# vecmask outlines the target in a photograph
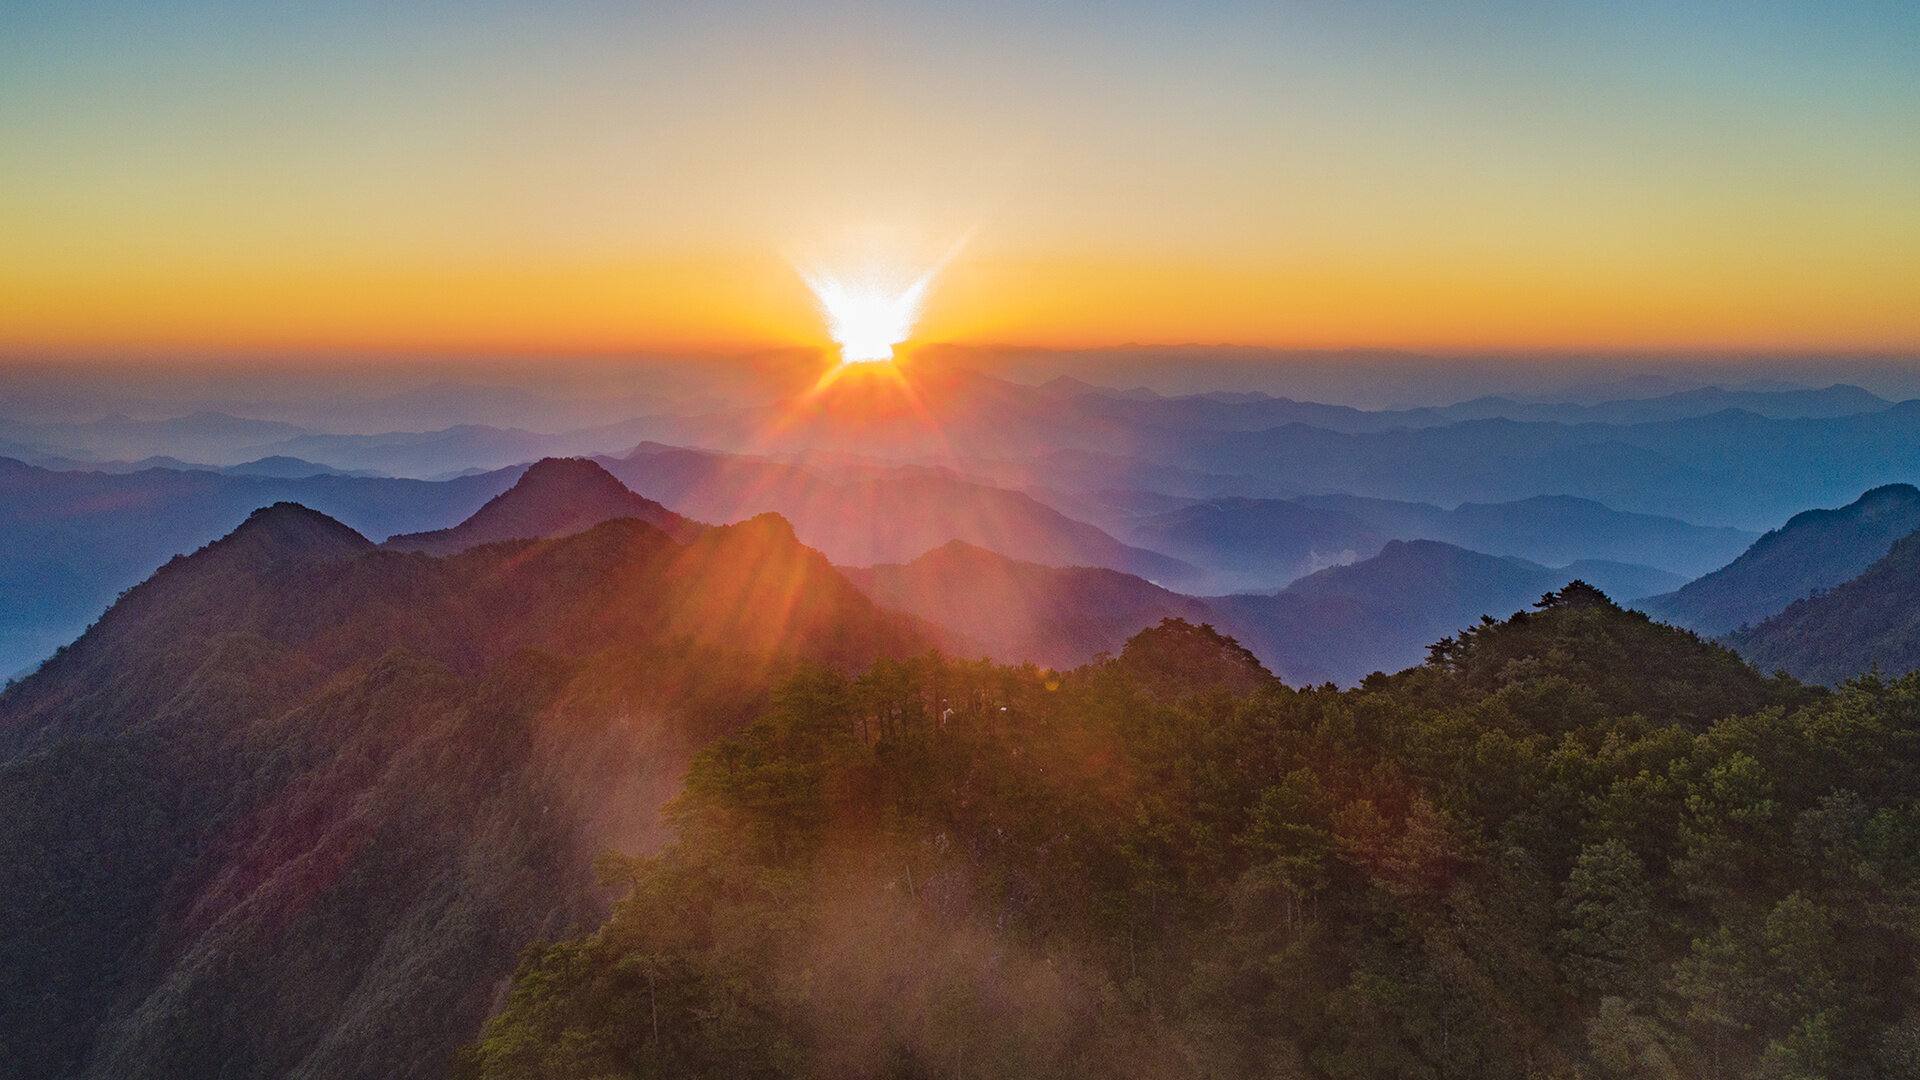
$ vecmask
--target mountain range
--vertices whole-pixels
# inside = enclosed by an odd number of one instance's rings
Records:
[[[1261,497],[1331,492],[1439,504],[1510,501],[1540,495],[1579,495],[1619,509],[1744,528],[1770,525],[1798,509],[1911,475],[1919,405],[1894,404],[1844,384],[1821,390],[1731,391],[1706,388],[1659,399],[1552,408],[1498,398],[1432,410],[1374,412],[1276,399],[1197,397],[1139,400],[1099,393],[1060,394],[935,365],[920,373],[910,401],[880,401],[846,390],[786,402],[689,416],[667,413],[551,434],[470,423],[433,431],[341,435],[215,413],[158,422],[110,418],[88,425],[0,424],[0,437],[22,458],[63,454],[83,461],[161,453],[223,465],[286,455],[338,468],[430,477],[520,463],[544,456],[621,452],[645,438],[757,455],[827,450],[975,468],[1000,475],[1018,468],[1049,487],[1066,478],[1049,455],[1091,453],[1113,464],[1096,488],[1168,489],[1178,475],[1191,476],[1178,495]]]
[[[1854,578],[1795,600],[1782,611],[1752,626],[1742,626],[1724,639],[1737,651],[1762,670],[1783,670],[1805,681],[1835,685],[1873,670],[1890,678],[1920,669],[1920,531],[1901,538],[1881,557]]]
[[[1887,553],[1896,541],[1920,528],[1920,490],[1906,483],[1872,489],[1839,509],[1814,509],[1797,514],[1779,529],[1768,532],[1732,562],[1668,594],[1647,598],[1645,608],[1655,616],[1705,634],[1720,635],[1779,613],[1792,602],[1856,577]]]
[[[1094,526],[1071,519],[1025,493],[990,486],[937,470],[906,468],[841,470],[837,476],[806,467],[754,458],[645,444],[621,459],[596,459],[631,489],[700,520],[727,521],[758,513],[776,512],[790,520],[801,539],[841,565],[862,566],[907,561],[956,538],[1022,560],[1057,566],[1101,566],[1173,585],[1198,578],[1196,568],[1166,555],[1126,545]]]
[[[1428,428],[1350,434],[1298,424],[1251,432],[1159,432],[1132,453],[1167,466],[1209,473],[1280,476],[1301,489],[1440,504],[1508,501],[1546,494],[1571,495],[1598,501],[1619,510],[1675,516],[1693,522],[1751,528],[1805,507],[1920,473],[1920,401],[1865,415],[1832,419],[1771,419],[1733,410],[1695,418],[1627,425],[1479,420]]]
[[[447,558],[384,550],[333,518],[283,502],[257,511],[225,538],[168,564],[116,602],[87,633],[0,697],[0,905],[0,1062],[9,1077],[434,1077],[490,1011],[522,945],[595,918],[603,903],[590,864],[605,849],[638,850],[657,834],[657,813],[693,751],[762,707],[769,683],[800,662],[860,665],[941,645],[939,633],[910,617],[881,611],[772,516],[708,530],[686,544],[635,518],[614,519],[567,538],[490,543]]]
[[[1621,399],[1592,404],[1558,401],[1525,401],[1503,396],[1485,396],[1449,405],[1397,410],[1371,410],[1301,401],[1259,393],[1213,393],[1165,397],[1143,388],[1121,392],[1062,376],[1042,385],[1039,389],[1067,401],[1086,414],[1158,427],[1251,431],[1297,423],[1353,434],[1404,428],[1433,427],[1469,420],[1500,419],[1578,424],[1587,423],[1629,424],[1695,418],[1734,408],[1777,419],[1825,418],[1857,415],[1884,410],[1894,403],[1859,387],[1837,383],[1821,389],[1746,390],[1707,386],[1650,397]]]
[[[1623,593],[1645,585],[1645,569],[1597,562],[1578,563],[1556,570],[1522,559],[1488,555],[1436,541],[1389,541],[1375,557],[1350,565],[1331,567],[1300,579],[1277,593],[1207,598],[1224,627],[1289,683],[1353,685],[1374,671],[1393,672],[1419,663],[1429,644],[1487,617],[1503,618],[1575,580]]]
[[[1053,641],[1085,627],[1084,649],[1136,619],[1114,660],[1066,673],[949,662],[922,654],[957,642],[921,620],[883,610],[772,515],[698,531],[688,543],[625,515],[557,539],[496,539],[447,556],[380,548],[335,518],[279,502],[129,591],[83,637],[0,697],[0,1026],[0,1063],[11,1076],[129,1080],[183,1076],[330,1078],[509,1076],[526,1060],[552,1075],[601,1074],[669,1035],[679,1055],[775,1062],[789,1030],[857,1050],[877,1023],[912,1047],[931,1014],[970,1051],[990,1036],[1021,1067],[1021,1021],[1036,1007],[1099,1021],[1101,1054],[1136,1049],[1136,1013],[1057,1003],[1067,973],[1183,972],[1194,995],[1249,949],[1334,987],[1409,963],[1342,946],[1397,905],[1433,921],[1433,896],[1526,888],[1526,966],[1542,1022],[1586,1007],[1559,987],[1594,951],[1553,922],[1566,876],[1532,870],[1553,852],[1590,868],[1581,840],[1542,828],[1535,806],[1644,779],[1650,755],[1686,798],[1646,803],[1684,824],[1737,797],[1764,809],[1786,796],[1804,829],[1832,819],[1839,779],[1808,792],[1780,771],[1782,715],[1821,698],[1788,680],[1766,680],[1723,649],[1638,616],[1575,584],[1519,600],[1512,619],[1472,618],[1565,573],[1430,542],[1390,541],[1373,560],[1314,573],[1268,601],[1321,614],[1320,628],[1269,621],[1295,648],[1340,617],[1405,632],[1410,581],[1439,586],[1462,623],[1427,646],[1427,661],[1352,696],[1284,690],[1243,647],[1179,615],[1196,603],[1116,572],[1044,568],[960,544],[855,575],[868,592],[952,607],[953,618],[1020,609]],[[475,523],[544,531],[570,491],[605,487],[589,462],[536,466]],[[1232,859],[1179,913],[1127,907],[1143,865],[1182,882]],[[1125,930],[1147,918],[1190,920],[1208,963],[1155,947],[1130,957]],[[1248,931],[1239,881],[1324,873],[1316,904],[1275,890]],[[1336,1046],[1348,1029],[1233,1019],[1248,1056],[1281,1034]],[[1475,870],[1472,823],[1486,818],[1528,857]],[[1715,920],[1738,918],[1755,872],[1747,863],[1712,880]],[[1431,962],[1491,986],[1507,955],[1464,949]],[[1408,776],[1447,762],[1446,815],[1426,807]],[[1884,768],[1862,765],[1871,730],[1844,744],[1848,791]],[[1177,1014],[1194,1032],[1223,1030],[1209,997]],[[1420,1001],[1459,1024],[1460,992],[1444,982]],[[955,1021],[918,1001],[1009,1002]],[[1680,834],[1691,866],[1715,848],[1663,822],[1647,844]],[[766,935],[798,938],[794,956],[767,953]],[[1683,766],[1725,742],[1701,777]],[[1522,1032],[1514,1061],[1547,1043]],[[1503,988],[1473,1006],[1499,1017]],[[1294,938],[1286,920],[1330,931]]]
[[[42,452],[203,451],[227,465],[135,469],[113,478],[106,470],[0,465],[0,518],[9,539],[0,565],[0,673],[27,669],[163,560],[229,531],[251,508],[287,499],[324,511],[376,538],[451,530],[512,484],[527,462],[553,453],[589,453],[656,509],[629,508],[650,520],[735,521],[774,511],[792,523],[800,539],[844,567],[907,563],[955,539],[1029,563],[1114,569],[1189,595],[1273,590],[1324,567],[1369,559],[1389,540],[1432,540],[1551,567],[1598,559],[1696,577],[1735,562],[1759,528],[1920,472],[1920,403],[1891,403],[1856,387],[1693,389],[1661,396],[1582,403],[1485,399],[1426,409],[1364,410],[1244,393],[1168,397],[1061,382],[1033,388],[938,364],[907,378],[914,395],[835,387],[777,405],[659,415],[547,434],[511,426],[462,425],[429,432],[338,433],[209,410],[162,421],[112,415],[83,423],[0,421],[0,436]],[[1686,608],[1716,586],[1707,581],[1660,614],[1714,634],[1777,611],[1788,600],[1862,570],[1881,551],[1858,551],[1774,597],[1759,597],[1732,622]],[[407,539],[442,550],[526,530],[478,524],[467,534]],[[501,465],[440,484],[336,474],[382,470],[437,476]],[[643,440],[670,435],[745,452],[692,449]],[[482,394],[470,401],[507,416],[516,397]],[[457,388],[438,387],[428,397],[453,402]]]
[[[1696,394],[1554,418],[1383,422],[1295,402],[1239,393],[1179,399],[957,377],[939,417],[961,453],[933,465],[862,454],[832,431],[853,406],[823,398],[753,454],[649,444],[593,458],[516,458],[655,429],[745,432],[758,411],[609,428],[575,442],[496,429],[393,437],[304,432],[222,469],[51,470],[0,458],[0,633],[33,633],[51,655],[0,693],[0,1078],[46,1080],[731,1075],[1130,1075],[1707,1074],[1876,1075],[1914,1045],[1915,682],[1860,681],[1836,693],[1765,675],[1740,659],[1823,683],[1920,668],[1920,488],[1888,483],[1837,509],[1799,512],[1762,537],[1643,510],[1677,498],[1745,523],[1804,493],[1910,468],[1914,406],[1828,391]],[[354,463],[512,464],[444,483],[324,473]],[[1609,602],[1653,594],[1653,613],[1703,630],[1749,623],[1716,643]],[[917,446],[925,429],[893,416],[881,440]],[[1285,587],[1196,596],[1235,577]],[[1259,475],[1265,495],[1198,488]],[[1735,400],[1781,413],[1690,412]],[[214,423],[232,452],[258,431]]]
[[[1346,513],[1392,539],[1433,539],[1492,554],[1510,555],[1550,565],[1595,559],[1652,566],[1690,578],[1726,564],[1756,539],[1756,533],[1731,528],[1698,526],[1670,517],[1619,511],[1592,500],[1563,495],[1543,495],[1502,503],[1462,503],[1449,511],[1433,505],[1343,495],[1301,496],[1300,504]]]
[[[522,470],[517,468],[441,482],[325,475],[289,479],[158,468],[123,474],[38,468],[0,457],[0,595],[0,674],[10,675],[40,661],[60,645],[72,640],[124,590],[137,584],[173,556],[189,552],[237,527],[253,509],[281,501],[296,501],[337,517],[374,537],[437,528],[461,521],[513,484]]]
[[[1586,561],[1555,570],[1517,558],[1491,556],[1432,541],[1390,541],[1372,558],[1310,574],[1277,593],[1197,597],[1175,593],[1127,574],[1091,568],[1059,568],[1019,562],[957,541],[906,564],[844,571],[876,603],[916,615],[953,631],[961,648],[976,647],[1000,662],[1072,667],[1113,651],[1134,633],[1167,617],[1212,624],[1232,635],[1282,679],[1295,685],[1354,684],[1373,671],[1394,672],[1422,661],[1427,645],[1488,615],[1502,618],[1576,579],[1625,596],[1664,579],[1642,567]]]
[[[1364,520],[1343,511],[1284,500],[1260,500],[1232,497],[1196,502],[1172,511],[1137,519],[1127,530],[1127,537],[1142,546],[1172,554],[1213,571],[1209,584],[1215,592],[1255,591],[1276,588],[1327,566],[1354,562],[1377,553],[1387,538]]]
[[[146,542],[158,564],[167,544],[238,500],[288,489],[375,521],[450,509],[498,484],[512,483],[452,527],[389,536],[388,548],[448,554],[496,541],[565,536],[614,517],[648,521],[684,543],[705,528],[665,500],[725,522],[771,511],[795,515],[797,541],[823,551],[848,570],[869,596],[947,628],[951,643],[1005,660],[1070,666],[1111,650],[1137,629],[1169,615],[1220,623],[1289,681],[1351,683],[1368,673],[1416,663],[1425,644],[1485,614],[1501,615],[1577,577],[1624,598],[1647,595],[1656,614],[1710,633],[1731,628],[1687,617],[1680,608],[1690,598],[1717,596],[1763,618],[1809,590],[1838,584],[1920,515],[1920,497],[1909,487],[1878,489],[1843,511],[1804,513],[1725,567],[1691,583],[1652,567],[1591,558],[1550,565],[1419,537],[1420,533],[1478,537],[1489,546],[1569,550],[1684,550],[1689,540],[1724,545],[1739,535],[1559,497],[1455,509],[1343,497],[1278,500],[1215,499],[1137,518],[1130,536],[1211,564],[1204,570],[1143,547],[1131,547],[1028,496],[933,470],[851,464],[828,469],[647,444],[622,459],[543,461],[528,469],[438,484],[369,478],[313,477],[284,482],[160,470],[118,476],[9,467],[14,514],[42,528],[69,518],[67,536],[27,547],[12,562],[17,596],[49,595],[34,612],[43,621],[11,628],[20,655],[51,648],[68,625],[78,627],[92,612],[62,597],[107,603],[101,583],[82,590],[90,552],[117,544],[120,556]],[[1263,571],[1288,584],[1278,594],[1206,596],[1199,585],[1225,580],[1256,581]],[[664,498],[651,500],[623,485],[607,467],[637,478]],[[1813,569],[1801,580],[1786,576],[1788,564]],[[62,558],[78,564],[66,574],[52,572]],[[171,535],[150,527],[155,520],[173,522]],[[1158,508],[1149,498],[1128,508]]]
[[[1203,497],[1338,493],[1440,504],[1510,501],[1540,495],[1575,495],[1626,510],[1744,528],[1765,527],[1801,508],[1909,475],[1918,405],[1889,402],[1854,386],[1760,390],[1696,389],[1660,398],[1559,406],[1496,397],[1430,409],[1374,411],[1242,394],[1165,398],[1029,387],[934,363],[911,370],[904,392],[845,386],[769,404],[686,415],[671,411],[550,433],[486,424],[372,434],[330,432],[212,412],[158,421],[113,416],[83,424],[0,419],[0,451],[33,462],[56,458],[95,463],[163,455],[225,467],[269,456],[294,457],[338,469],[426,477],[513,465],[549,455],[620,454],[645,439],[759,455],[830,451],[966,468],[1006,485],[1017,471],[1031,484],[1075,490],[1142,488]],[[1062,453],[1107,461],[1097,482],[1085,469],[1063,471]]]
[[[1205,602],[1167,590],[1133,575],[1096,567],[1057,567],[1019,561],[956,539],[907,563],[843,570],[851,581],[881,606],[914,614],[960,634],[962,649],[970,646],[1003,663],[1029,662],[1062,669],[1085,663],[1103,653],[1114,654],[1136,631],[1172,617],[1201,623],[1217,617]]]

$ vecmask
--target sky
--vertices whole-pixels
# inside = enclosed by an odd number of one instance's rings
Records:
[[[821,346],[827,333],[801,274],[938,271],[914,341],[1068,349],[1190,342],[1315,349],[1907,352],[1920,349],[1920,8],[1899,2],[1573,2],[1348,0],[1253,4],[582,3],[0,3],[0,352],[11,354],[605,353]]]

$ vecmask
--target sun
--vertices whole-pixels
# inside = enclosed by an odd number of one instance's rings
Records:
[[[894,346],[907,340],[918,318],[935,272],[930,271],[910,280],[882,273],[843,275],[822,272],[802,274],[827,322],[830,336],[840,347],[842,365],[892,361]]]

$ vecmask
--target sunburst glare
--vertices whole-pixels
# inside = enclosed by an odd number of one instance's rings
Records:
[[[893,360],[893,347],[907,340],[920,313],[935,272],[930,271],[909,282],[881,274],[843,276],[827,273],[802,273],[828,324],[830,336],[840,347],[842,364],[882,362]]]

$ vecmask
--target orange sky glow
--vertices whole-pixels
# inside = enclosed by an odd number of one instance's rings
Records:
[[[0,25],[0,354],[377,351],[600,354],[831,345],[800,270],[865,256],[940,267],[911,342],[1086,348],[1129,343],[1223,343],[1290,348],[1908,350],[1920,347],[1920,101],[1902,7],[1783,7],[1772,21],[1693,2],[1616,18],[1570,4],[1491,24],[1473,4],[1423,6],[1225,5],[1198,16],[1147,6],[1116,15],[1078,4],[959,17],[936,6],[848,7],[802,14],[748,2],[698,14],[620,13],[581,4],[474,15],[305,12],[281,22],[190,4],[155,12],[134,4]]]

